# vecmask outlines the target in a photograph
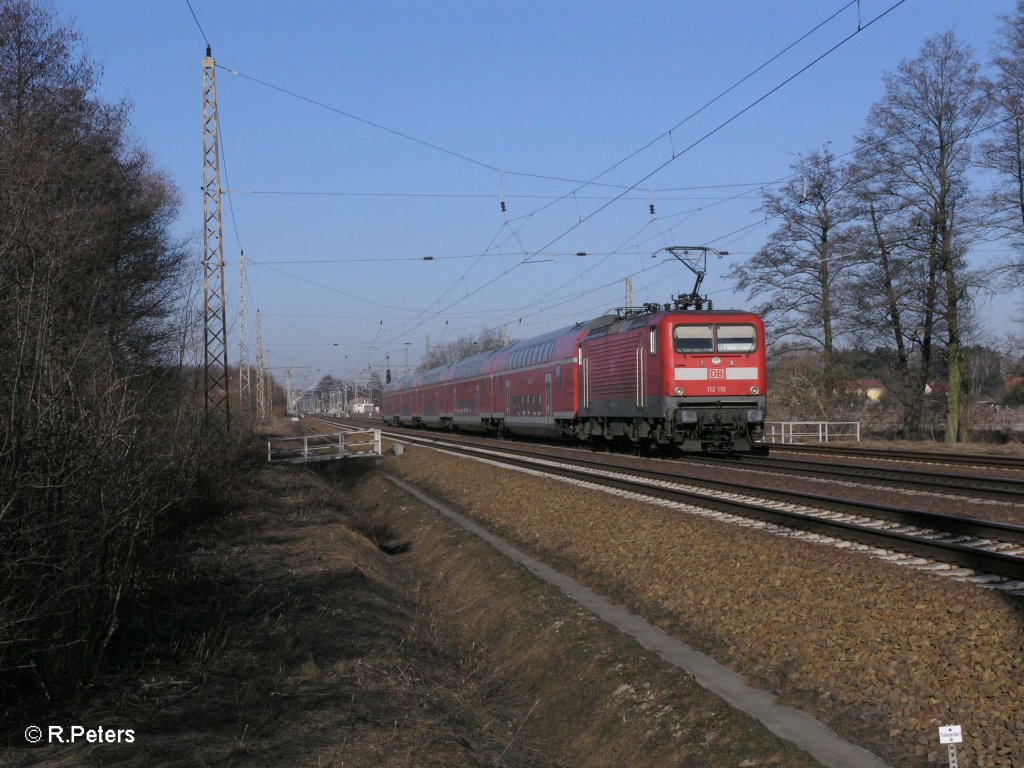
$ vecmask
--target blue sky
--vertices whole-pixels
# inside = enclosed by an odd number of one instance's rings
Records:
[[[759,222],[757,185],[785,178],[795,155],[830,141],[836,154],[847,152],[871,105],[882,93],[881,73],[918,54],[923,39],[951,28],[987,62],[1003,15],[1013,13],[1012,0],[908,0],[789,83],[707,138],[702,138],[858,29],[897,0],[646,2],[258,2],[192,0],[196,15],[214,49],[225,166],[225,255],[228,262],[232,335],[229,358],[237,363],[238,252],[243,247],[249,264],[251,341],[258,307],[274,365],[309,365],[310,375],[365,376],[368,366],[382,372],[387,354],[395,370],[417,362],[425,346],[508,323],[512,337],[526,337],[592,317],[624,303],[624,279],[632,275],[634,303],[667,300],[693,283],[680,264],[650,254],[669,244],[709,244],[732,253],[722,261],[711,260],[705,286],[719,308],[747,306],[723,278],[729,266],[757,251],[770,229]],[[131,101],[135,134],[180,188],[184,199],[178,232],[194,236],[197,267],[201,257],[202,69],[205,42],[184,0],[56,0],[53,8],[82,34],[89,54],[103,66],[102,96]],[[835,18],[669,135],[669,129],[835,13]],[[995,308],[989,327],[999,332],[1012,310]],[[590,180],[624,159],[591,186],[571,182]],[[329,107],[291,96],[258,80]]]

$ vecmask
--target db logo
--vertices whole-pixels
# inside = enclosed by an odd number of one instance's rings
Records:
[[[709,379],[725,379],[725,369],[709,369]]]

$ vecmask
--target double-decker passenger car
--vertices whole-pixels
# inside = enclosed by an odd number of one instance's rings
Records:
[[[649,304],[643,310],[605,316],[398,380],[385,386],[381,415],[387,423],[472,431],[560,437],[592,442],[618,441],[655,446],[675,446],[684,451],[748,451],[762,445],[766,403],[764,331],[760,317],[744,311],[678,310]]]

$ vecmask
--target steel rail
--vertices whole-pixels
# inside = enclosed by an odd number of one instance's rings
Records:
[[[842,445],[792,444],[770,443],[766,445],[772,453],[782,452],[812,454],[819,454],[831,457],[841,456],[901,461],[921,462],[962,466],[997,467],[1024,471],[1024,457],[1008,456],[992,454],[951,454],[938,452],[903,450],[874,449]]]
[[[699,456],[683,462],[719,466],[723,464],[738,466],[745,469],[762,469],[832,479],[845,479],[948,494],[963,495],[1020,503],[1024,503],[1024,480],[1019,479],[944,473],[924,470],[818,462],[811,460],[792,459],[772,456],[768,458],[743,456],[738,459]]]

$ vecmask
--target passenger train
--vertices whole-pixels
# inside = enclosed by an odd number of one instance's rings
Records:
[[[650,303],[642,308],[600,317],[391,382],[384,387],[381,417],[389,424],[501,434],[547,436],[599,445],[615,442],[655,448],[675,448],[685,453],[762,451],[766,410],[766,366],[763,322],[757,315],[742,311],[687,309]]]

